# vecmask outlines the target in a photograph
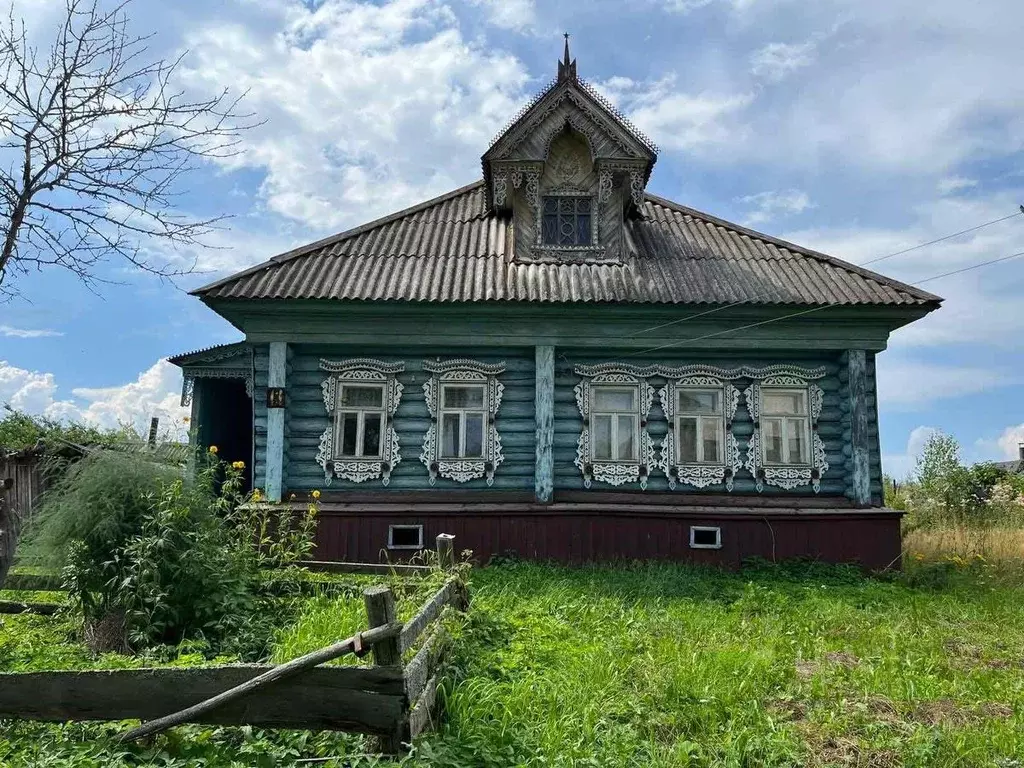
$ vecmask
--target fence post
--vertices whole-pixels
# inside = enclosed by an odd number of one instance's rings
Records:
[[[17,511],[9,504],[8,493],[13,488],[13,479],[3,477],[0,481],[0,585],[2,585],[13,562],[19,536],[20,523]]]
[[[436,548],[439,568],[444,571],[449,571],[453,569],[455,564],[454,551],[454,535],[441,533],[436,538]]]
[[[395,599],[389,587],[378,584],[363,591],[369,629],[395,623],[397,618]],[[372,653],[374,664],[380,666],[401,666],[401,654],[398,636],[392,636],[373,644]],[[401,752],[403,736],[408,728],[407,712],[402,722],[398,723],[394,734],[379,737],[380,748],[381,752],[395,754]]]

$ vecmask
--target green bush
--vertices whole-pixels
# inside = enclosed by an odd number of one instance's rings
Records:
[[[82,446],[109,446],[130,439],[138,441],[139,437],[129,426],[116,430],[96,428],[82,424],[59,421],[45,417],[29,415],[5,405],[6,414],[0,421],[0,449],[15,451],[33,448],[41,441],[52,449],[61,450],[66,443]]]
[[[44,503],[32,548],[45,562],[62,565],[65,584],[83,613],[88,641],[95,650],[135,650],[196,640],[211,653],[233,653],[248,659],[265,656],[276,624],[288,606],[270,603],[263,585],[263,569],[288,566],[312,552],[316,505],[310,505],[304,515],[295,516],[287,506],[248,502],[241,490],[243,464],[223,465],[214,456],[192,481],[179,471],[148,462],[142,457],[100,451],[76,465]]]

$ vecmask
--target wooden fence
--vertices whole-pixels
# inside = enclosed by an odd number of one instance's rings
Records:
[[[7,504],[23,521],[29,519],[41,496],[47,488],[40,455],[23,453],[0,457],[0,483],[10,479],[10,486],[7,491]]]
[[[132,739],[185,722],[354,731],[379,736],[382,751],[394,753],[432,723],[436,710],[438,668],[449,645],[449,637],[439,619],[446,605],[462,611],[468,610],[468,594],[460,579],[452,575],[406,624],[396,622],[396,601],[390,589],[381,585],[364,591],[368,630],[282,665],[238,665],[204,668],[161,668],[72,672],[64,671],[0,674],[0,717],[53,721],[141,719],[149,722],[124,735]],[[372,652],[374,667],[322,666],[325,661],[350,653],[361,655]],[[450,571],[453,566],[453,537],[442,534],[437,541],[440,567]],[[403,654],[419,645],[419,649],[407,664],[402,664]]]

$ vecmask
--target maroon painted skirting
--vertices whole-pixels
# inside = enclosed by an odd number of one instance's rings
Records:
[[[457,550],[470,549],[481,564],[493,556],[513,553],[521,558],[572,562],[628,560],[676,560],[736,567],[746,558],[757,557],[773,560],[806,557],[827,561],[857,563],[869,569],[899,566],[901,548],[900,513],[881,509],[822,508],[767,506],[763,508],[716,506],[625,505],[602,503],[558,503],[546,506],[524,503],[381,503],[350,504],[326,503],[321,506],[315,557],[322,560],[374,562],[404,560],[411,554],[408,550],[387,550],[390,525],[422,525],[425,545],[430,547],[438,533],[455,534]],[[721,528],[721,549],[691,549],[690,526],[717,526]]]

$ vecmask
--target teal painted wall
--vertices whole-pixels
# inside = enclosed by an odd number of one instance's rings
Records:
[[[397,377],[405,389],[394,423],[399,434],[402,461],[393,471],[388,489],[379,480],[357,483],[333,478],[330,488],[366,491],[409,490],[441,492],[455,488],[488,489],[483,478],[460,484],[440,477],[431,487],[426,469],[419,459],[424,433],[431,426],[421,387],[428,376],[421,368],[423,359],[466,357],[484,362],[506,361],[507,371],[499,377],[506,388],[497,419],[505,460],[496,472],[493,489],[533,492],[535,460],[534,379],[534,348],[471,349],[398,348],[383,354],[379,348],[289,344],[288,395],[285,428],[284,487],[293,492],[326,487],[321,467],[315,461],[321,434],[329,423],[319,387],[327,374],[319,369],[320,357],[335,360],[364,356],[405,363],[406,370]],[[852,496],[849,405],[845,353],[839,352],[794,353],[785,351],[666,354],[638,357],[556,348],[554,411],[554,488],[558,490],[583,490],[583,477],[574,462],[582,422],[572,391],[581,378],[573,372],[574,365],[604,362],[628,362],[636,365],[701,363],[725,367],[787,363],[807,367],[826,366],[827,376],[817,382],[825,393],[818,431],[825,444],[829,470],[822,478],[821,495]],[[255,481],[258,486],[265,480],[267,345],[255,346]],[[881,464],[878,436],[874,354],[868,355],[871,426],[871,490],[873,504],[882,503]],[[733,427],[743,459],[752,427],[745,400],[742,396]],[[668,427],[657,398],[648,421],[648,430],[658,446]],[[737,475],[732,495],[757,494],[753,478],[745,468]],[[647,492],[670,492],[665,475],[656,470],[648,481]],[[762,494],[814,496],[810,485],[788,491],[767,485]],[[594,481],[592,490],[639,491],[639,484],[625,484],[615,487]],[[674,492],[683,495],[696,490],[680,483]],[[703,491],[727,493],[723,486],[710,486]],[[651,384],[660,389],[665,380],[653,376]],[[749,382],[741,380],[734,382],[742,392]]]
[[[318,368],[320,359],[340,360],[356,357],[371,357],[391,362],[404,362],[406,370],[396,376],[404,388],[394,424],[399,436],[402,461],[393,469],[387,489],[378,479],[359,483],[333,478],[329,488],[369,491],[410,490],[446,492],[454,488],[488,489],[483,477],[462,484],[439,476],[432,487],[429,483],[428,469],[419,460],[425,434],[431,423],[422,388],[429,375],[422,370],[423,359],[464,357],[487,363],[506,362],[506,371],[498,377],[505,388],[496,421],[506,461],[498,467],[491,489],[534,491],[534,349],[488,349],[485,353],[473,350],[413,349],[388,350],[320,345],[290,345],[291,355],[288,388],[285,488],[291,491],[326,488],[324,474],[316,459],[321,436],[328,423],[320,386],[328,374]]]
[[[575,365],[619,361],[641,366],[654,363],[676,366],[697,363],[729,368],[746,364],[760,366],[778,364],[790,364],[805,367],[826,366],[827,376],[815,382],[824,390],[824,402],[817,430],[825,445],[829,469],[822,478],[820,495],[845,495],[848,489],[847,456],[844,452],[843,434],[844,430],[839,353],[803,355],[783,351],[761,355],[723,353],[683,355],[662,354],[655,357],[631,357],[619,359],[571,350],[558,350],[556,366],[554,451],[555,455],[555,490],[579,490],[584,488],[582,475],[574,463],[582,423],[573,389],[581,378],[572,372]],[[747,442],[754,429],[743,393],[750,380],[740,379],[732,382],[741,392],[740,404],[733,422],[733,432],[739,441],[741,457],[745,462]],[[658,448],[668,429],[668,423],[656,396],[647,427]],[[731,495],[757,494],[754,478],[744,467],[737,475]],[[665,474],[658,470],[651,474],[646,491],[670,491]],[[815,495],[810,485],[788,491],[767,484],[761,494]],[[612,486],[595,481],[590,488],[597,490],[639,490],[639,483]],[[698,490],[684,484],[676,484],[675,494],[693,493]],[[648,380],[659,390],[665,384],[665,377],[652,377]],[[704,492],[729,493],[723,485],[705,487]]]

